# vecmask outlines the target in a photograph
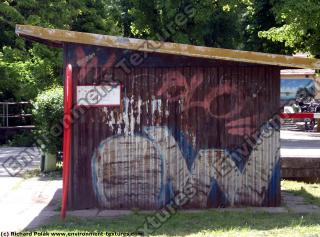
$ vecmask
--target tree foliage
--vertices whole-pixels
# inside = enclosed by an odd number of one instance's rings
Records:
[[[280,27],[281,25],[277,23],[276,18],[272,10],[272,6],[271,0],[254,0],[247,5],[247,10],[244,15],[243,19],[244,37],[243,41],[245,50],[254,51],[264,52],[269,53],[277,53],[288,54],[292,53],[292,48],[286,46],[284,42],[280,42],[265,38],[259,36],[259,32],[266,31],[273,27]]]
[[[132,0],[132,9],[130,13],[133,18],[131,28],[132,33],[136,37],[147,38],[199,45],[203,45],[215,47],[234,48],[239,48],[241,41],[241,25],[240,21],[242,13],[245,9],[245,5],[244,1],[238,0],[229,1],[221,0],[218,1],[206,0],[199,1],[195,0],[184,0],[180,1],[168,0],[155,0],[146,2],[142,0]],[[187,19],[181,22],[177,21],[177,15],[184,14]]]
[[[113,17],[110,16],[107,2],[103,0],[90,1],[90,0],[79,1],[75,0],[53,0],[49,1],[29,0],[7,0],[0,3],[0,62],[0,100],[29,100],[34,98],[40,92],[53,85],[62,85],[63,66],[62,63],[62,50],[50,48],[44,45],[28,42],[20,38],[15,35],[15,24],[27,24],[41,26],[51,28],[56,28],[104,34],[121,34],[121,30],[116,27],[113,23]]]
[[[55,87],[42,92],[36,97],[34,104],[33,114],[36,125],[36,129],[35,133],[41,143],[42,147],[41,147],[44,152],[49,152],[54,154],[58,151],[62,150],[62,121],[64,109],[63,108],[63,87]]]
[[[283,53],[290,54],[295,51],[309,52],[316,56],[320,56],[319,26],[320,18],[320,5],[318,0],[297,1],[293,0],[154,0],[53,0],[49,1],[35,0],[1,0],[0,5],[0,100],[31,100],[40,92],[54,85],[61,85],[63,72],[62,61],[62,50],[50,48],[44,45],[29,42],[15,36],[15,24],[25,24],[79,31],[160,40],[206,46],[249,50],[276,53]]]
[[[272,0],[273,5],[272,10],[276,17],[276,21],[278,25],[270,27],[270,29],[263,31],[259,33],[260,36],[277,42],[283,42],[288,47],[297,52],[302,52],[309,53],[317,57],[320,57],[320,4],[318,0],[305,0],[301,1],[291,0],[284,0],[278,1]]]

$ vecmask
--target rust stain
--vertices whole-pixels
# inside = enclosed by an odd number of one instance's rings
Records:
[[[121,107],[111,108],[90,108],[87,114],[74,124],[74,147],[75,159],[72,190],[76,194],[72,202],[75,209],[94,207],[125,209],[136,207],[142,209],[154,209],[165,204],[173,196],[183,193],[183,188],[188,184],[197,192],[183,208],[202,208],[245,205],[254,206],[265,206],[280,205],[279,190],[280,181],[276,180],[279,144],[279,134],[276,132],[268,138],[261,136],[260,128],[278,108],[279,100],[279,68],[263,66],[233,66],[222,64],[210,65],[208,59],[200,66],[181,66],[181,61],[176,61],[173,55],[157,55],[156,66],[134,68],[129,75],[112,65],[121,54],[119,49],[99,48],[77,45],[68,45],[69,56],[68,60],[75,65],[74,81],[76,85],[104,82],[105,73],[110,73],[112,81],[117,80],[122,86]],[[172,65],[163,64],[166,58]],[[148,61],[149,66],[153,62],[151,56]],[[192,65],[193,58],[188,59]]]

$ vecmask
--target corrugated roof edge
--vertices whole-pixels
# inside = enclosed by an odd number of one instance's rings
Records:
[[[320,60],[309,58],[301,58],[283,55],[244,51],[218,48],[214,48],[174,43],[156,41],[121,37],[88,33],[56,29],[52,29],[35,26],[23,25],[16,25],[16,34],[20,36],[51,45],[59,46],[62,47],[63,43],[75,43],[92,45],[128,49],[149,52],[161,53],[179,55],[204,58],[224,60],[260,64],[271,65],[294,68],[301,68],[320,69]]]

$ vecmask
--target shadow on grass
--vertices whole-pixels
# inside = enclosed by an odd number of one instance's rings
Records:
[[[60,211],[61,205],[62,190],[60,187],[54,194],[53,198],[51,200],[45,208],[41,210],[41,211],[38,216],[33,219],[25,229],[26,230],[28,230],[36,228],[39,226],[45,225],[51,223],[52,221],[57,219],[55,216],[57,215],[57,211]],[[47,179],[39,179],[43,181],[47,181]]]
[[[279,231],[285,236],[294,235],[298,232],[315,233],[320,233],[320,214],[304,214],[255,212],[255,208],[249,208],[243,212],[218,209],[214,209],[190,212],[178,212],[168,217],[165,213],[161,214],[159,219],[151,214],[145,214],[137,209],[130,215],[117,218],[80,218],[68,217],[63,222],[58,216],[47,218],[46,213],[59,210],[61,197],[61,188],[56,193],[50,204],[30,224],[27,229],[33,229],[37,224],[49,224],[41,228],[37,227],[36,231],[63,232],[130,232],[128,233],[136,232],[139,228],[143,229],[145,222],[148,228],[155,230],[152,235],[174,236],[199,235],[210,233],[220,235],[221,233],[238,237],[237,233],[245,234],[248,232],[266,232],[273,236]],[[303,196],[307,202],[314,204],[320,204],[320,198],[314,196],[301,187],[301,190],[286,190],[284,192],[294,195]],[[150,228],[153,221],[158,228]],[[160,218],[165,221],[159,221]]]
[[[167,219],[152,235],[178,236],[182,236],[201,233],[202,232],[213,233],[226,232],[230,231],[236,233],[250,230],[259,231],[263,231],[284,229],[293,230],[296,228],[310,227],[311,226],[318,228],[317,231],[320,231],[320,215],[306,215],[302,216],[298,214],[284,213],[255,213],[251,211],[239,212],[212,210],[191,213],[179,212]],[[84,219],[74,218],[68,218],[64,221],[55,218],[50,225],[40,229],[41,231],[64,232],[76,231],[81,232],[134,232],[141,227],[142,229],[147,217],[152,218],[156,225],[160,225],[158,220],[149,215],[136,213],[131,215],[126,216],[115,219],[105,218]]]
[[[303,197],[306,204],[311,204],[315,205],[320,206],[320,198],[316,196],[315,196],[310,193],[303,187],[301,187],[300,190],[285,190],[284,192],[295,196],[299,196]]]

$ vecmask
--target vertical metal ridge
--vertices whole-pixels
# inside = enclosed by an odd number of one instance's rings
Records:
[[[99,205],[108,208],[127,208],[136,207],[144,209],[153,209],[183,191],[187,177],[198,193],[185,208],[206,208],[210,205],[217,207],[227,204],[223,199],[224,195],[231,206],[250,205],[254,206],[267,205],[277,205],[277,190],[268,191],[268,185],[276,189],[278,180],[271,184],[272,170],[278,160],[276,153],[279,143],[278,132],[268,139],[264,139],[260,145],[256,144],[250,154],[242,155],[238,161],[228,156],[228,151],[233,152],[245,144],[245,134],[253,136],[278,108],[277,101],[279,96],[278,85],[279,78],[275,78],[278,68],[247,64],[236,64],[224,61],[214,61],[155,54],[140,66],[130,68],[130,72],[126,73],[113,67],[110,80],[120,82],[122,86],[121,106],[98,109],[88,108],[88,112],[74,124],[75,147],[74,179],[76,184],[73,190],[78,190],[79,196],[75,195],[75,208],[91,206],[90,199],[85,197],[86,191],[92,187],[92,172],[96,171],[99,176],[99,185],[103,198],[95,197]],[[118,56],[122,55],[122,51],[104,48],[92,49],[88,46],[75,45],[72,50],[83,47],[87,56],[94,52],[99,61],[98,66],[102,66],[115,51]],[[102,69],[98,68],[99,78],[95,78],[94,66],[90,65],[85,71],[88,75],[81,80],[80,84],[100,83],[104,78]],[[88,167],[94,150],[99,150],[100,163]],[[254,99],[253,94],[262,85],[262,96]],[[225,115],[230,107],[234,113],[229,117]],[[243,126],[241,119],[250,125]],[[249,126],[256,128],[254,132]]]

